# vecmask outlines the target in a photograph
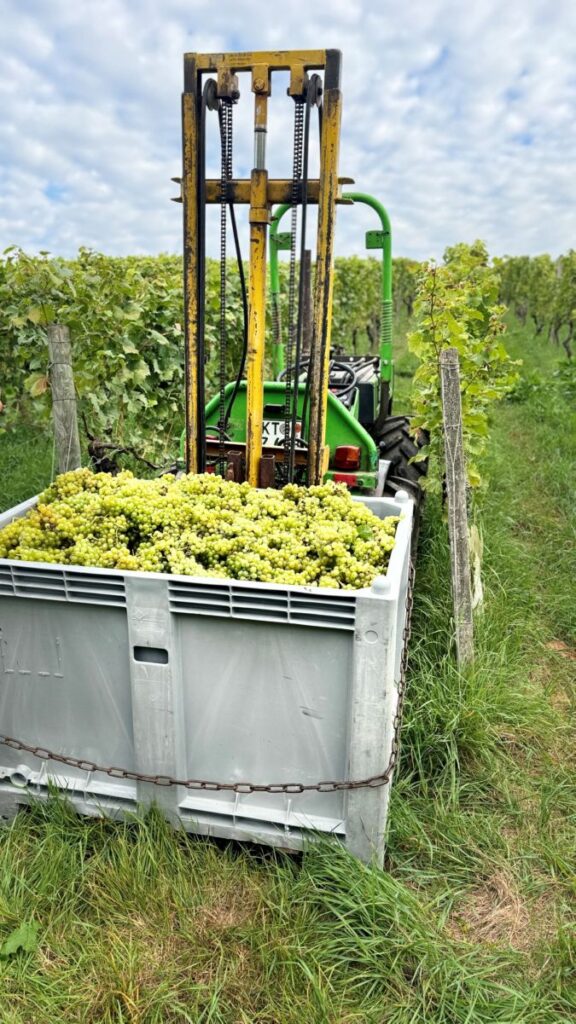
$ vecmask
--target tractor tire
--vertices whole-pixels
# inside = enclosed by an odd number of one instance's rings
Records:
[[[420,482],[427,472],[427,461],[409,462],[429,440],[423,431],[416,439],[410,432],[410,419],[406,416],[390,416],[384,422],[374,439],[379,447],[380,457],[391,463],[384,487],[384,494],[394,494],[402,488],[413,498],[418,509],[422,501],[424,493]]]

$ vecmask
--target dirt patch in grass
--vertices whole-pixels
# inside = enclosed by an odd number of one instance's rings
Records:
[[[543,895],[535,902],[527,903],[522,897],[512,876],[504,870],[498,870],[480,886],[470,892],[451,917],[448,928],[453,937],[459,940],[492,945],[506,945],[523,952],[529,952],[536,947],[541,940],[554,934],[556,927],[549,897]]]
[[[552,654],[538,659],[533,668],[530,675],[531,680],[545,691],[551,707],[559,717],[563,735],[561,745],[555,740],[550,749],[550,755],[554,761],[561,761],[573,756],[574,742],[573,718],[576,695],[576,651],[560,640],[554,640],[545,644],[546,648]]]
[[[256,913],[261,899],[261,894],[256,886],[238,883],[206,891],[203,902],[195,909],[194,915],[196,926],[202,931],[224,932],[246,925]]]
[[[562,657],[576,662],[576,651],[562,640],[553,640],[546,644],[547,648],[557,653]]]

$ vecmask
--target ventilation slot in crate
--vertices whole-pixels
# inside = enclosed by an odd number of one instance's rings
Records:
[[[14,591],[11,569],[7,567],[0,565],[0,594],[12,595]]]
[[[289,618],[289,603],[287,591],[259,588],[252,588],[232,587],[232,610],[234,616],[252,619],[263,619],[269,621],[287,622]]]
[[[125,607],[126,601],[124,580],[122,576],[81,572],[66,572],[66,588],[68,600],[78,603],[85,603]]]
[[[103,573],[93,573],[60,568],[52,565],[45,568],[27,563],[9,565],[5,563],[0,566],[0,594],[20,597],[50,600],[55,600],[125,607],[125,590],[123,576]]]
[[[355,601],[350,599],[330,598],[325,596],[303,595],[292,594],[290,602],[290,621],[317,626],[353,630],[355,623]]]
[[[300,594],[287,589],[274,589],[256,585],[252,587],[230,584],[230,586],[195,583],[179,580],[169,583],[170,607],[174,613],[240,618],[353,630],[355,622],[355,601],[349,597],[327,597],[326,593],[319,595]]]
[[[12,571],[13,592],[15,596],[53,600],[66,600],[66,591],[64,575],[62,570],[13,566]]]
[[[231,615],[230,594],[229,586],[212,586],[180,581],[169,584],[170,611],[187,614],[227,616]]]

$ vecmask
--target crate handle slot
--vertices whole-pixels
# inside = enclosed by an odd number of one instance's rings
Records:
[[[169,659],[169,655],[167,650],[163,648],[139,646],[134,646],[133,651],[134,660],[137,662],[163,665],[168,664]]]

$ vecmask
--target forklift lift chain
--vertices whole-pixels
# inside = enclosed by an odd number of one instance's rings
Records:
[[[228,183],[232,177],[232,150],[233,144],[232,99],[225,98],[220,101],[218,111],[221,142],[220,223],[220,323],[219,352],[219,420],[218,425],[219,447],[219,471],[224,476],[226,469],[226,421],[227,417],[226,400],[228,335],[227,328],[227,226],[228,204]]]
[[[288,783],[259,784],[248,782],[222,783],[197,779],[179,779],[164,775],[151,775],[123,768],[101,766],[91,761],[56,753],[39,746],[33,746],[12,737],[0,735],[0,744],[29,753],[44,761],[54,761],[89,773],[102,773],[111,777],[167,787],[177,786],[196,791],[222,791],[244,794],[263,792],[278,794],[299,794],[307,792],[325,792],[348,791],[371,787],[376,788],[389,784],[399,759],[401,729],[405,699],[408,652],[412,618],[414,577],[414,561],[410,565],[406,601],[406,614],[398,686],[398,702],[393,724],[392,748],[388,764],[382,773],[359,780],[322,781],[314,784]]]
[[[284,410],[284,436],[283,441],[284,455],[283,474],[286,483],[292,482],[290,459],[292,412],[294,402],[298,400],[298,373],[292,374],[292,366],[297,343],[296,282],[296,256],[298,209],[299,190],[302,174],[304,120],[304,105],[301,97],[294,97],[293,171],[291,187],[291,213],[288,306],[288,332],[286,350],[286,359],[287,365]]]

